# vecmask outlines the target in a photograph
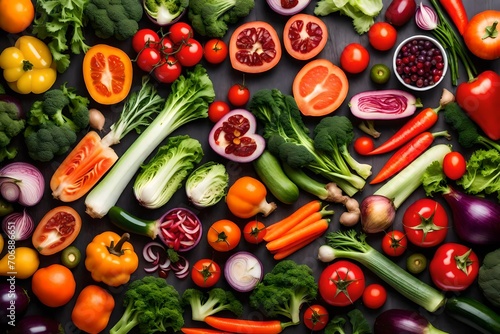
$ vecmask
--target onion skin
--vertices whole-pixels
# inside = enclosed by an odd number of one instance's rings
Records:
[[[443,334],[447,333],[436,328],[423,316],[413,311],[398,309],[389,309],[380,314],[376,319],[374,325],[374,334],[398,333],[399,334]]]
[[[367,233],[375,233],[382,232],[393,224],[396,214],[396,210],[391,200],[385,196],[379,195],[371,195],[364,198],[360,205],[361,215],[361,222],[363,230]]]
[[[449,187],[449,192],[443,194],[443,197],[451,208],[453,216],[454,231],[460,239],[466,242],[482,245],[493,244],[498,244],[500,241],[500,205],[493,201],[484,198],[466,194]]]

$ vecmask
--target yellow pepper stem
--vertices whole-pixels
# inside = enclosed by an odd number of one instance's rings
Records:
[[[124,250],[122,248],[125,242],[129,241],[130,239],[130,234],[128,233],[124,233],[119,240],[115,245],[114,240],[111,241],[110,246],[107,247],[109,253],[117,256],[121,256],[125,254]]]

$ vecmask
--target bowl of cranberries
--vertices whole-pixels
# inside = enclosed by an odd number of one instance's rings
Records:
[[[406,39],[399,44],[395,51],[393,59],[393,66],[394,72],[399,81],[406,87],[418,91],[423,91],[428,90],[436,86],[442,81],[446,74],[448,67],[448,60],[446,52],[442,45],[436,39],[423,35],[416,35]]]

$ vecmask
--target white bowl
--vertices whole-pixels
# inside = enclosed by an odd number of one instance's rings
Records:
[[[435,39],[425,35],[416,35],[406,39],[399,44],[394,53],[393,60],[393,69],[394,73],[400,82],[406,87],[413,90],[418,91],[425,91],[431,89],[435,87],[442,81],[446,74],[448,69],[448,58],[445,50],[441,44]],[[415,65],[409,66],[410,74],[407,74],[406,81],[402,76],[398,70],[399,66],[398,61],[399,55],[402,49],[409,43],[413,41],[420,41],[420,40],[429,42],[440,51],[443,59],[443,69],[435,69],[441,71],[441,74],[439,80],[431,82],[431,84],[423,85],[421,86],[417,85],[417,81],[411,79],[411,75],[414,75],[416,78],[424,80],[419,76],[418,71],[417,62],[413,63]],[[436,68],[434,64],[431,64],[430,67],[431,71]],[[416,72],[415,67],[417,67]],[[425,66],[424,64],[421,65]]]

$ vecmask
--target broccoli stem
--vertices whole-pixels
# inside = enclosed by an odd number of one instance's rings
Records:
[[[138,320],[139,312],[133,309],[133,302],[129,302],[122,316],[119,320],[110,330],[110,334],[125,334],[129,332],[139,323]]]

